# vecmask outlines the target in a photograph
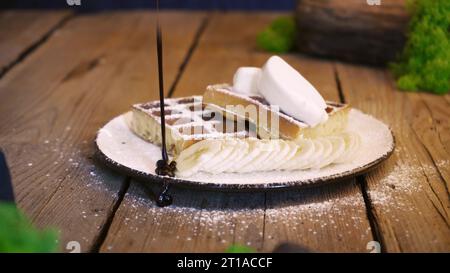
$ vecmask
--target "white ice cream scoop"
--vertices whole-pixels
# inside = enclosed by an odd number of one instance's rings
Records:
[[[265,64],[261,71],[258,81],[257,89],[260,93],[270,104],[279,106],[284,112],[293,117],[306,123],[311,126],[315,126],[318,124],[327,120],[328,116],[325,110],[327,108],[325,101],[318,91],[297,71],[282,59],[277,56],[272,56]]]
[[[261,69],[257,67],[241,67],[234,73],[233,84],[233,90],[236,92],[248,95],[255,95],[259,94],[257,87],[257,84],[261,73]]]

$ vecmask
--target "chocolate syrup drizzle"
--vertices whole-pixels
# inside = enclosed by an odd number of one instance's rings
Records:
[[[166,145],[165,130],[165,113],[164,109],[165,105],[164,100],[163,72],[163,59],[162,42],[162,38],[161,29],[159,23],[159,0],[156,0],[157,17],[156,28],[157,50],[158,65],[159,87],[160,107],[161,117],[160,115],[161,122],[162,150],[162,159],[157,161],[155,172],[159,175],[164,176],[175,177],[176,161],[169,162]],[[157,197],[156,204],[161,207],[168,206],[172,204],[172,196],[168,194],[170,184],[167,179],[163,177],[164,184],[163,189]]]

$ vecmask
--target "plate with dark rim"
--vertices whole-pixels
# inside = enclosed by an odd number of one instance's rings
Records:
[[[342,181],[367,173],[375,168],[390,157],[395,147],[394,135],[387,125],[373,117],[355,109],[350,109],[348,125],[349,129],[359,134],[361,138],[360,149],[352,162],[336,164],[319,169],[296,171],[272,171],[248,173],[228,173],[216,174],[198,173],[188,177],[163,177],[155,174],[155,164],[161,157],[161,151],[160,147],[141,139],[130,130],[127,124],[130,118],[130,112],[118,116],[111,120],[99,130],[95,141],[96,147],[96,158],[106,166],[120,173],[131,177],[143,182],[162,184],[166,182],[174,186],[225,191],[258,191],[315,186]]]

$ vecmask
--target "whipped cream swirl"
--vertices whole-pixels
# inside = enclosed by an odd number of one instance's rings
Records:
[[[215,174],[226,172],[235,172],[239,173],[261,171],[290,170],[301,170],[322,168],[335,163],[344,163],[352,160],[360,145],[360,138],[358,134],[351,132],[344,132],[339,134],[313,139],[303,139],[294,141],[278,140],[238,139],[204,140],[196,143],[180,153],[176,159],[177,163],[177,175],[183,177],[190,176],[200,171]]]

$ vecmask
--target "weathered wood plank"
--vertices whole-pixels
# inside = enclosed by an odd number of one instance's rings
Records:
[[[241,66],[246,64],[251,65],[261,65],[267,56],[267,53],[258,50],[255,41],[257,33],[263,29],[274,19],[281,14],[275,13],[238,13],[234,12],[225,15],[221,14],[214,14],[210,20],[208,26],[200,40],[199,44],[190,61],[186,66],[185,70],[177,86],[174,96],[186,96],[195,94],[202,95],[207,85],[217,83],[230,82],[236,69]]]
[[[297,48],[302,52],[327,57],[336,58],[340,60],[370,64],[384,65],[388,62],[393,61],[402,49],[406,40],[405,33],[408,25],[409,17],[406,7],[406,0],[394,0],[386,1],[380,5],[368,5],[369,1],[359,0],[348,0],[344,1],[334,0],[323,1],[305,0],[299,0],[295,10],[297,26]]]
[[[117,212],[107,239],[101,251],[168,251],[172,252],[187,251],[223,251],[232,243],[251,246],[260,251],[272,251],[274,246],[286,240],[304,245],[315,251],[364,251],[366,245],[372,238],[365,212],[364,202],[359,188],[351,180],[350,183],[303,191],[265,193],[241,194],[178,190],[173,193],[175,201],[174,207],[159,209],[144,196],[140,200],[142,186],[132,185]],[[261,66],[270,55],[257,50],[255,44],[255,35],[279,14],[267,14],[231,13],[213,15],[175,90],[173,96],[178,97],[196,94],[202,94],[207,84],[231,81],[234,72],[239,66],[248,65]],[[339,97],[332,64],[307,58],[286,55],[285,58],[303,73],[330,99],[338,100]],[[138,231],[132,232],[137,227]]]
[[[354,106],[381,119],[391,126],[396,138],[396,150],[393,155],[382,167],[367,175],[368,193],[371,200],[372,210],[382,237],[386,250],[390,252],[435,252],[439,251],[448,252],[450,248],[449,210],[450,206],[448,187],[448,170],[449,166],[447,149],[442,139],[448,139],[449,132],[447,120],[448,114],[448,103],[441,97],[424,94],[413,94],[396,91],[392,80],[386,71],[354,65],[337,64],[337,69],[344,93],[345,99]]]
[[[111,215],[114,205],[120,197],[124,186],[124,177],[95,165],[91,158],[94,152],[93,143],[97,129],[114,116],[128,110],[131,103],[157,98],[157,82],[155,40],[155,12],[119,12],[78,16],[52,35],[47,41],[25,60],[9,71],[0,82],[0,142],[5,151],[10,164],[19,206],[40,226],[54,226],[61,230],[61,241],[63,249],[68,241],[79,241],[82,251],[89,251],[96,246],[99,233]],[[167,83],[173,81],[199,25],[203,17],[198,13],[163,12],[161,20],[167,30],[177,36],[179,40],[165,39],[167,47],[175,49],[165,53]]]
[[[101,248],[101,252],[223,252],[232,244],[243,244],[259,249],[262,245],[262,228],[264,219],[264,194],[240,193],[230,194],[224,193],[172,188],[170,192],[174,199],[172,206],[161,208],[156,206],[154,200],[161,189],[156,186],[139,182],[133,181],[116,214],[107,238]]]
[[[9,10],[0,12],[0,74],[2,74],[4,70],[9,67],[25,52],[36,43],[43,38],[63,21],[71,15],[71,11],[40,11]]]
[[[450,115],[450,105],[444,98],[430,94],[409,94],[408,97],[409,97],[416,116],[411,122],[411,126],[423,145],[424,145],[426,149],[433,161],[435,166],[439,172],[446,184],[447,193],[449,193],[450,183],[450,122],[448,118]],[[449,98],[450,94],[445,96]]]
[[[290,191],[283,194],[271,193],[267,195],[267,203],[264,246],[268,251],[280,242],[294,242],[313,252],[369,252],[366,248],[368,243],[374,240],[369,222],[367,218],[363,197],[355,180],[351,180],[316,188]]]

